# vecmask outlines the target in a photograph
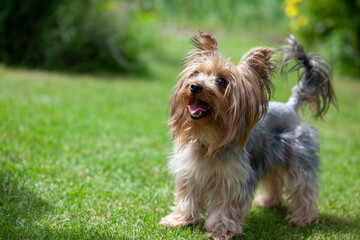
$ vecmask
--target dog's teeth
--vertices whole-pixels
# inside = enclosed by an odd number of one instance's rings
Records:
[[[194,118],[199,118],[203,115],[203,111],[199,111],[190,115]]]

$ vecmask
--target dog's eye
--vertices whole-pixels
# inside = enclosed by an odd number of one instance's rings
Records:
[[[221,87],[226,87],[227,82],[226,81],[224,78],[220,77],[216,79],[216,84]]]
[[[199,75],[199,71],[195,71],[193,74],[193,76],[198,76]]]

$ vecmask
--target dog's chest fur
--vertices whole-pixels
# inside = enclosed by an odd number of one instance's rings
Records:
[[[170,171],[177,177],[191,181],[197,189],[219,194],[224,189],[231,190],[235,193],[239,193],[239,189],[243,189],[248,183],[249,175],[251,172],[251,168],[249,159],[244,151],[235,150],[233,146],[218,151],[210,156],[206,156],[207,150],[196,142],[183,148],[174,147],[173,155],[170,162]]]

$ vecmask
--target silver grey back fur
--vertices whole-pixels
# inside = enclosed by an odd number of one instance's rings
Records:
[[[285,163],[285,161],[291,161],[314,174],[319,170],[319,158],[317,154],[319,147],[317,141],[317,130],[311,126],[301,121],[298,113],[299,107],[307,103],[311,104],[314,111],[314,117],[323,117],[331,104],[337,105],[333,88],[331,84],[332,70],[332,66],[326,58],[320,55],[311,53],[307,55],[303,49],[297,42],[292,35],[286,40],[288,44],[278,49],[283,53],[281,60],[282,66],[281,73],[284,74],[302,69],[298,83],[293,87],[292,94],[287,103],[275,102],[270,102],[267,114],[254,128],[250,134],[249,138],[244,150],[248,152],[255,175],[249,184],[255,188],[257,180],[263,176],[270,170],[277,166]],[[295,60],[295,65],[288,70],[288,65]]]

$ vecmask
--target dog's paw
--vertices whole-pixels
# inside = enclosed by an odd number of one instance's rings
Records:
[[[222,223],[217,224],[210,228],[211,227],[207,227],[207,236],[212,238],[216,240],[229,240],[233,238],[234,236],[238,236],[242,234],[243,230],[241,225],[233,222],[232,224],[228,223],[227,225]]]
[[[223,229],[225,228],[220,228],[206,233],[207,236],[216,240],[230,240],[235,236],[241,235],[242,233],[242,229],[241,227],[237,229],[235,230],[237,231],[231,231]]]
[[[234,236],[234,235],[230,233],[226,234],[224,234],[220,235],[216,233],[208,232],[206,235],[211,238],[215,240],[231,240]]]
[[[271,208],[278,208],[282,206],[282,205],[285,201],[282,199],[272,199],[265,196],[259,195],[261,196],[256,197],[254,201],[254,202],[258,207]]]
[[[185,216],[179,212],[175,211],[161,219],[160,224],[165,226],[168,227],[181,227],[186,225],[195,223],[196,222],[193,218],[189,216]]]

